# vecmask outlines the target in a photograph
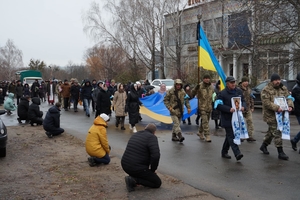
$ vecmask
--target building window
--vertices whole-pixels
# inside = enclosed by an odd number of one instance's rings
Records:
[[[196,23],[192,23],[192,24],[183,25],[182,28],[182,44],[186,44],[195,43],[197,42],[197,35],[196,37],[197,31],[197,25]]]
[[[230,72],[229,76],[233,76],[233,64],[230,64],[229,66],[230,70],[229,74]]]
[[[204,21],[203,28],[205,32],[208,39],[208,40],[212,41],[217,40],[221,40],[222,34],[222,17],[218,18],[217,18]]]
[[[175,39],[176,35],[175,32],[175,28],[170,28],[168,29],[167,30],[167,36],[168,46],[174,46],[176,45],[176,41]]]
[[[243,76],[244,76],[248,77],[249,75],[249,64],[248,63],[244,63],[243,66]]]

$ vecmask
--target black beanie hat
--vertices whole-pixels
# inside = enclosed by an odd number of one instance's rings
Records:
[[[271,78],[271,82],[275,80],[280,80],[281,79],[279,75],[277,73],[273,73],[275,74],[272,74],[270,80]]]

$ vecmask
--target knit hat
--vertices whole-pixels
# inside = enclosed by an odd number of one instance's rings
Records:
[[[228,76],[225,81],[226,82],[235,82],[236,81],[234,77],[232,76]]]
[[[275,80],[280,80],[281,79],[279,75],[277,73],[273,73],[275,74],[272,74],[270,80],[271,78],[271,82]]]
[[[203,79],[211,79],[210,75],[208,74],[204,74]]]
[[[101,116],[100,117],[106,122],[110,120],[109,116],[107,114],[103,113],[99,115]]]
[[[145,130],[147,130],[154,134],[154,133],[156,130],[156,125],[152,123],[149,123],[145,128]]]
[[[249,78],[244,76],[243,78],[242,76],[241,82],[249,82]]]

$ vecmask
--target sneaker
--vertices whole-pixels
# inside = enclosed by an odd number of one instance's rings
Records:
[[[226,153],[227,154],[222,154],[222,158],[231,159],[231,156],[230,155]]]
[[[94,157],[90,157],[88,158],[89,166],[92,167],[93,167],[97,165],[94,159]]]
[[[129,129],[132,130],[132,127],[130,123],[129,125]]]
[[[48,138],[52,138],[54,136],[49,132],[45,132],[48,137]]]
[[[137,131],[136,127],[135,126],[132,128],[133,132],[134,133],[138,132]]]
[[[290,140],[292,147],[292,149],[295,151],[297,151],[297,143],[295,143],[293,139]]]
[[[125,179],[126,187],[128,192],[131,192],[135,190],[134,188],[136,185],[136,183],[134,179],[130,176],[126,176]]]
[[[237,162],[239,159],[240,161],[243,156],[243,154],[239,153],[236,157]]]

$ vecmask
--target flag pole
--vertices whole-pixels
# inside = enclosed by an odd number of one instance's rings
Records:
[[[197,50],[198,48],[198,80],[197,84],[201,83],[200,82],[200,66],[201,68],[200,63],[200,44],[201,36],[200,32],[201,22],[202,15],[200,14],[198,14],[197,17],[198,21],[197,26],[197,34],[198,46]]]

